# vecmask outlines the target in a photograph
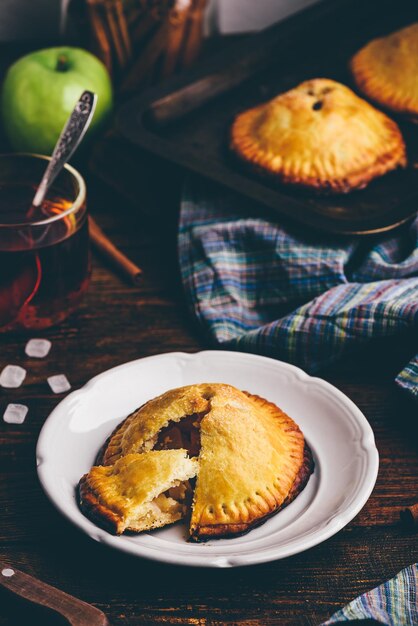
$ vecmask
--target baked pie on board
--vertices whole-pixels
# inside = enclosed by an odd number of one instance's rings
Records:
[[[398,114],[404,115],[412,121],[418,122],[418,22],[390,34],[373,40],[368,43],[352,57],[350,64],[350,68],[356,84],[363,94],[385,108]]]
[[[85,514],[117,534],[126,530],[141,531],[174,522],[184,516],[186,504],[169,488],[182,486],[186,490],[184,482],[197,475],[191,507],[189,533],[191,539],[196,541],[245,533],[294,500],[305,486],[313,470],[312,455],[302,433],[293,420],[274,404],[258,396],[243,392],[230,385],[217,383],[204,383],[173,389],[148,402],[130,415],[117,427],[100,452],[97,460],[99,464],[80,480],[80,505]]]
[[[231,150],[255,172],[275,178],[279,182],[322,192],[343,193],[365,187],[370,181],[406,164],[406,149],[402,135],[396,123],[345,86],[332,80],[320,78],[309,80],[263,104],[239,114],[233,122],[230,133]]]

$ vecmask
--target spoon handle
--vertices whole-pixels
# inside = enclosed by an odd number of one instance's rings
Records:
[[[84,91],[67,121],[55,147],[51,158],[32,202],[32,206],[37,207],[41,205],[48,189],[62,168],[69,159],[79,145],[87,130],[93,116],[97,100],[97,95],[89,91]]]

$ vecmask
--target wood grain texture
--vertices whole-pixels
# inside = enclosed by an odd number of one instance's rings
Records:
[[[111,550],[88,539],[58,514],[40,489],[35,470],[35,448],[37,436],[46,417],[61,398],[50,393],[45,377],[65,372],[74,389],[109,367],[143,356],[176,350],[195,351],[209,346],[185,306],[177,268],[175,241],[175,220],[147,219],[137,210],[128,210],[122,197],[103,189],[101,185],[89,180],[89,205],[99,224],[112,239],[144,272],[139,288],[130,287],[95,258],[91,287],[79,311],[58,327],[43,333],[54,345],[45,360],[28,359],[23,352],[27,337],[15,335],[1,337],[0,368],[9,362],[25,366],[29,373],[22,389],[0,391],[0,412],[10,400],[29,405],[28,417],[22,427],[0,423],[0,559],[102,609],[115,626],[172,624],[200,626],[236,625],[243,626],[283,624],[314,626],[361,592],[369,590],[418,558],[417,536],[402,529],[398,523],[399,510],[418,499],[418,447],[416,407],[396,389],[392,379],[415,347],[408,341],[398,341],[350,359],[323,375],[350,397],[365,414],[374,429],[381,460],[378,482],[369,502],[351,524],[323,544],[286,560],[238,570],[193,570],[143,561]],[[5,593],[0,591],[0,626],[18,626],[30,623],[56,624],[53,618],[39,622],[35,609],[29,610]]]
[[[11,362],[27,368],[28,374],[22,389],[0,391],[0,416],[8,402],[22,402],[30,407],[25,423],[15,427],[0,421],[0,559],[103,610],[114,626],[143,626],[165,624],[200,626],[316,625],[348,601],[395,574],[400,569],[418,559],[418,536],[403,530],[398,523],[399,510],[418,500],[418,433],[417,408],[394,387],[393,378],[418,347],[409,338],[392,340],[345,361],[322,375],[349,396],[364,413],[374,429],[381,460],[377,486],[365,507],[347,527],[324,543],[304,553],[278,562],[235,570],[193,570],[143,561],[111,550],[87,538],[60,516],[44,495],[37,480],[35,465],[35,446],[40,427],[61,398],[51,393],[45,377],[64,372],[75,389],[105,369],[136,358],[176,350],[189,352],[211,347],[186,308],[178,272],[176,256],[176,215],[181,177],[179,171],[158,162],[152,157],[137,161],[132,150],[117,140],[96,146],[96,172],[118,151],[112,183],[121,193],[112,193],[96,180],[88,180],[88,206],[101,227],[117,246],[143,270],[143,279],[137,288],[127,284],[95,258],[91,286],[79,311],[59,326],[41,334],[52,341],[52,350],[45,360],[30,359],[23,354],[27,337],[16,335],[0,336],[0,368]],[[0,589],[0,626],[63,624],[52,616],[47,620]],[[27,50],[17,49],[2,53],[0,71],[13,59]]]

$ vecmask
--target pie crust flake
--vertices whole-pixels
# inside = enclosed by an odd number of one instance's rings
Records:
[[[118,535],[126,530],[137,531],[160,527],[184,517],[186,508],[190,511],[189,538],[196,541],[243,534],[291,502],[305,486],[313,469],[312,455],[302,433],[293,420],[275,405],[257,396],[239,390],[232,386],[218,383],[205,383],[173,389],[148,402],[130,415],[116,428],[99,453],[96,465],[80,480],[80,503],[84,513]],[[172,486],[181,486],[173,495]]]
[[[366,186],[371,180],[406,164],[406,150],[402,135],[396,123],[345,86],[330,79],[321,78],[309,80],[263,104],[243,112],[236,117],[231,127],[230,142],[232,151],[254,171],[274,178],[278,182],[330,193],[343,193]]]
[[[406,116],[413,121],[418,122],[418,22],[388,35],[371,41],[355,54],[350,63],[351,72],[358,87],[365,95],[383,107],[392,111]]]
[[[196,476],[198,469],[197,460],[188,458],[186,450],[151,451],[144,454],[129,454],[120,458],[113,465],[95,466],[81,479],[79,486],[79,498],[82,511],[100,525],[115,534],[120,534],[127,530],[136,532],[153,529],[175,522],[184,517],[187,511],[186,499],[189,488],[188,481]]]

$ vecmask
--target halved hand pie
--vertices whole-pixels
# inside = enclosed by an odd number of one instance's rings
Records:
[[[383,37],[372,40],[353,56],[350,63],[351,70],[356,84],[363,93],[382,106],[395,112],[407,116],[413,121],[418,121],[418,22],[414,24]]]
[[[266,103],[246,111],[237,116],[231,127],[231,149],[256,172],[273,177],[279,182],[322,191],[340,193],[364,187],[373,179],[406,164],[405,144],[397,124],[342,84],[328,79],[311,79]]]
[[[86,515],[115,534],[121,534],[126,530],[138,532],[160,527],[174,522],[184,517],[187,511],[186,502],[187,491],[191,491],[187,480],[194,478],[198,470],[198,462],[194,459],[189,459],[185,450],[167,450],[159,452],[148,452],[144,454],[129,454],[118,459],[112,466],[95,466],[80,480],[79,489],[80,507]]]
[[[195,540],[235,535],[248,531],[294,499],[305,486],[313,469],[312,457],[302,433],[294,421],[275,405],[257,396],[242,392],[229,385],[213,383],[193,385],[172,390],[150,401],[127,418],[113,433],[99,455],[98,463],[103,463],[105,467],[93,468],[95,474],[119,473],[119,464],[123,464],[125,459],[147,457],[152,453],[156,459],[168,449],[185,447],[199,465],[193,499],[190,526],[190,537]],[[125,477],[121,474],[116,490],[124,488]]]

